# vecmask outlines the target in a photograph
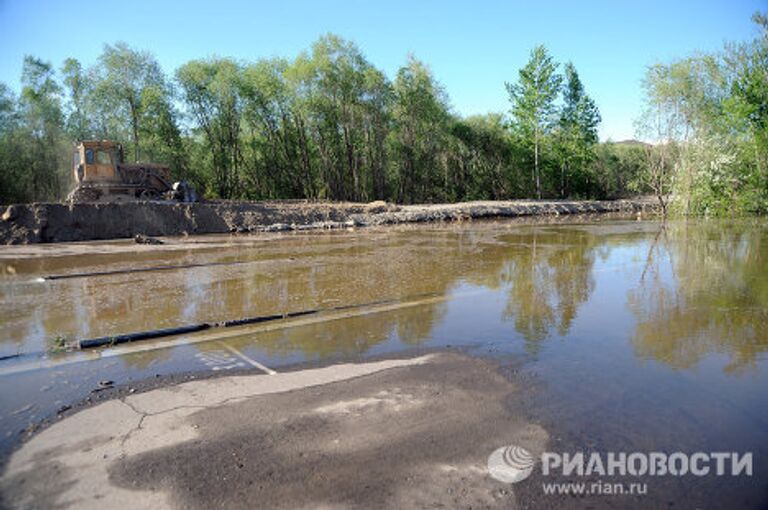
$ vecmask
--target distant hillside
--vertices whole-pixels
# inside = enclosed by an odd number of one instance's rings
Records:
[[[633,139],[627,139],[629,140],[625,140],[614,142],[612,142],[616,145],[631,146],[650,146],[651,144],[637,140]]]

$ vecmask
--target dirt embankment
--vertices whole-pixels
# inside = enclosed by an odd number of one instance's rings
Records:
[[[652,202],[644,200],[620,200],[616,201],[511,201],[399,206],[382,202],[373,202],[369,204],[301,201],[273,202],[217,202],[192,204],[152,202],[73,204],[50,203],[15,205],[8,206],[0,217],[0,244],[16,244],[81,241],[103,239],[129,238],[139,234],[151,236],[166,236],[237,232],[253,232],[331,228],[437,221],[451,221],[483,218],[594,213],[651,211],[654,207]]]

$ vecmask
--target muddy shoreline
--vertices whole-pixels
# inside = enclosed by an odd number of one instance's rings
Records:
[[[646,199],[631,200],[597,201],[491,201],[420,205],[396,205],[383,202],[357,203],[294,201],[268,202],[215,202],[190,204],[155,202],[72,204],[53,203],[7,205],[0,217],[0,244],[30,244],[131,238],[139,234],[149,236],[173,236],[241,232],[271,232],[297,230],[328,229],[415,223],[532,216],[549,216],[614,212],[632,213],[654,211],[655,203]]]

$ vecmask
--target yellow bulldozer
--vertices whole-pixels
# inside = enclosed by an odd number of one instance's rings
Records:
[[[89,140],[78,143],[74,151],[73,170],[76,186],[67,199],[73,202],[88,202],[134,200],[174,200],[186,202],[196,202],[197,198],[194,188],[186,182],[173,182],[169,166],[149,163],[124,164],[122,144],[110,141]]]

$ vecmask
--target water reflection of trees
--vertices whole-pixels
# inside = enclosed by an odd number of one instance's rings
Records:
[[[413,301],[424,296],[448,296],[459,283],[480,286],[507,295],[502,317],[523,339],[529,352],[537,353],[544,339],[552,335],[568,335],[581,306],[588,301],[595,288],[594,261],[609,256],[615,246],[641,247],[644,267],[638,284],[627,295],[628,306],[638,320],[632,341],[637,355],[682,369],[694,366],[712,352],[729,356],[728,372],[747,370],[768,347],[768,280],[764,276],[767,258],[763,229],[747,224],[671,224],[655,233],[634,225],[605,228],[542,226],[503,228],[498,224],[459,226],[322,237],[308,237],[289,251],[277,244],[274,254],[262,253],[263,264],[197,270],[171,275],[154,284],[164,296],[173,296],[163,303],[150,299],[151,311],[138,295],[126,300],[113,293],[111,299],[86,301],[88,308],[100,310],[101,317],[117,322],[122,314],[144,312],[148,322],[158,319],[211,320],[393,300]],[[310,359],[365,353],[393,338],[415,346],[431,337],[434,326],[445,319],[446,304],[430,302],[394,311],[346,318],[265,333],[249,340],[277,356],[299,353]],[[97,296],[103,289],[81,287],[82,295]]]
[[[445,310],[444,302],[436,304],[423,304],[391,311],[307,324],[260,333],[253,337],[239,337],[228,342],[236,347],[244,348],[248,345],[256,344],[270,356],[286,356],[299,352],[307,359],[322,359],[335,356],[353,356],[365,353],[394,337],[407,344],[418,345],[430,337],[433,326],[439,321]]]
[[[513,323],[516,331],[524,338],[530,351],[536,352],[541,341],[554,331],[561,335],[567,334],[581,304],[586,302],[594,288],[592,273],[595,256],[595,247],[601,243],[597,236],[577,229],[553,229],[521,228],[499,235],[499,231],[458,229],[448,232],[436,232],[425,238],[421,237],[399,247],[396,253],[384,254],[379,263],[365,264],[365,274],[359,274],[362,289],[382,291],[407,296],[428,294],[443,295],[460,280],[476,285],[507,292],[507,302],[502,319]],[[289,350],[289,345],[301,346],[302,352],[321,355],[350,350],[359,352],[386,340],[395,332],[401,341],[415,345],[429,338],[434,324],[440,321],[445,312],[443,304],[431,304],[402,309],[397,312],[331,322],[303,328],[300,332],[275,332],[260,341]],[[350,276],[354,279],[355,269],[350,267]]]
[[[628,294],[628,304],[638,321],[633,341],[636,354],[642,358],[655,359],[677,369],[694,367],[710,354],[727,355],[729,362],[724,370],[729,373],[739,373],[754,367],[759,356],[768,350],[768,279],[766,275],[768,256],[764,229],[747,222],[728,223],[674,223],[663,228],[648,246],[646,267],[637,287]]]
[[[56,284],[56,294],[41,293],[38,303],[31,296],[26,306],[37,311],[35,325],[47,338],[61,333],[78,338],[255,316],[388,301],[411,301],[424,296],[448,296],[458,284],[467,283],[507,293],[507,303],[502,319],[510,322],[534,351],[541,340],[553,332],[566,335],[581,304],[585,302],[595,286],[591,274],[597,248],[605,241],[603,236],[570,226],[550,227],[476,223],[469,226],[457,225],[349,234],[317,235],[220,252],[219,259],[256,260],[253,264],[199,267],[183,270],[64,281]],[[433,328],[446,314],[445,303],[428,303],[387,313],[306,326],[300,335],[294,331],[272,332],[262,338],[277,351],[300,350],[313,357],[343,352],[363,352],[395,335],[403,342],[415,345],[430,337]],[[141,363],[152,362],[149,354]]]
[[[555,330],[559,335],[567,334],[576,315],[578,307],[588,299],[594,288],[592,272],[595,257],[594,250],[596,238],[582,231],[557,229],[539,232],[535,230],[525,237],[519,233],[505,238],[514,248],[514,256],[510,256],[505,262],[500,275],[500,280],[509,286],[509,295],[503,319],[513,321],[516,329],[526,341],[529,352],[536,353],[541,340]]]

